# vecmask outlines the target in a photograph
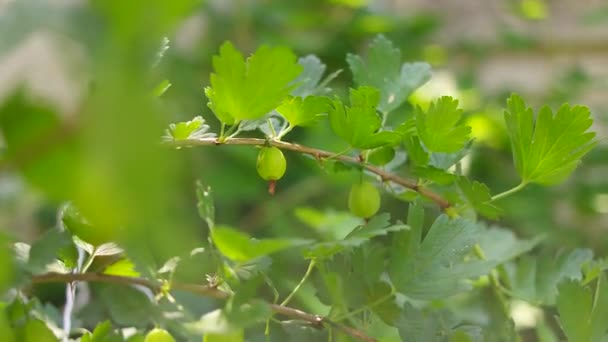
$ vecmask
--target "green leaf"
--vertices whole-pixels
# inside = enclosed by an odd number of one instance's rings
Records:
[[[323,95],[328,93],[330,89],[326,87],[328,83],[337,77],[342,71],[338,70],[330,74],[324,79],[322,79],[324,73],[326,69],[326,65],[322,63],[318,57],[314,55],[308,55],[298,59],[298,63],[303,67],[303,70],[293,83],[298,86],[292,90],[291,95],[294,96],[303,98],[312,95]]]
[[[593,260],[583,265],[584,274],[584,278],[581,285],[586,285],[600,276],[604,271],[608,270],[608,258],[603,258],[605,259]]]
[[[15,262],[18,257],[16,251],[12,252],[10,247],[11,245],[7,236],[0,232],[0,293],[4,293],[6,289],[13,280],[15,268],[17,266],[17,262]],[[0,314],[0,331],[2,330],[1,327],[2,316]],[[15,245],[13,250],[17,250],[17,245]]]
[[[414,164],[421,166],[428,165],[430,156],[428,152],[424,148],[421,143],[420,139],[416,136],[411,136],[404,138],[403,142],[406,150],[408,154],[408,158],[413,161]]]
[[[502,214],[502,210],[498,206],[493,205],[489,188],[484,184],[477,181],[472,181],[472,182],[465,177],[460,177],[458,181],[458,185],[465,197],[468,203],[480,214],[490,219],[497,219]]]
[[[14,332],[9,321],[5,312],[4,308],[0,308],[0,339],[1,341],[12,342],[16,342],[16,340]]]
[[[369,222],[354,229],[351,233],[347,235],[346,239],[357,239],[368,240],[374,237],[382,235],[386,235],[390,232],[395,232],[408,229],[410,228],[406,225],[398,223],[393,226],[390,222],[390,215],[387,213],[383,213],[373,217]]]
[[[159,97],[163,95],[171,86],[172,84],[167,80],[163,80],[154,88],[153,93],[155,96]]]
[[[123,258],[105,268],[103,272],[105,274],[121,276],[130,277],[139,277],[140,273],[136,271],[135,266],[133,262],[127,258]]]
[[[244,233],[229,227],[223,226],[217,226],[210,232],[215,245],[222,254],[235,261],[241,262],[245,262],[255,258],[278,252],[283,250],[305,245],[310,243],[310,240],[292,239],[254,239]]]
[[[516,264],[509,264],[505,265],[505,269],[508,275],[511,291],[514,297],[520,298],[538,305],[551,305],[555,304],[557,293],[557,284],[564,280],[582,280],[581,267],[586,263],[592,260],[593,254],[591,250],[585,249],[577,249],[567,254],[556,255],[545,253],[536,257],[526,256],[520,258]]]
[[[354,148],[367,149],[388,145],[396,144],[400,139],[400,134],[396,132],[384,131],[378,132],[381,126],[381,120],[376,111],[376,107],[379,99],[379,93],[376,89],[369,87],[360,87],[359,89],[350,89],[350,97],[351,107],[346,107],[337,99],[333,101],[333,106],[330,110],[329,115],[331,128],[338,136],[346,141]]]
[[[480,235],[477,241],[477,245],[483,254],[483,259],[495,262],[496,264],[505,262],[529,251],[540,243],[545,238],[541,236],[528,240],[521,240],[516,237],[514,233],[510,230],[497,227],[490,227],[481,234]]]
[[[597,143],[594,132],[588,132],[592,122],[588,108],[581,106],[571,107],[567,104],[562,105],[555,115],[550,108],[545,106],[539,112],[535,121],[533,110],[527,107],[523,100],[519,96],[514,94],[509,98],[504,116],[510,138],[514,161],[523,184],[536,183],[547,185],[559,183],[569,176],[579,164],[582,157],[592,149]]]
[[[557,300],[557,308],[560,316],[559,319],[562,327],[569,341],[594,342],[606,341],[608,328],[608,285],[606,278],[607,277],[603,276],[598,279],[599,283],[595,292],[589,287],[585,287],[574,281],[566,281],[558,286],[559,294]]]
[[[437,311],[426,310],[413,307],[410,303],[406,303],[404,307],[401,315],[395,323],[401,337],[405,341],[420,342],[470,341],[479,341],[482,339],[472,339],[470,335],[481,335],[481,327],[467,325],[463,322],[459,322],[457,318],[450,312],[445,310]]]
[[[99,296],[105,307],[106,307],[113,322],[125,326],[129,326],[144,327],[153,321],[160,318],[160,313],[157,308],[143,292],[133,287],[129,287],[121,285],[107,284],[99,284],[97,286]]]
[[[325,114],[329,111],[330,105],[330,100],[326,97],[308,96],[305,98],[289,96],[283,102],[276,110],[278,112],[287,119],[291,126],[309,126],[313,125]]]
[[[71,236],[65,231],[61,231],[58,229],[51,229],[35,242],[31,247],[29,253],[28,269],[33,273],[39,273],[47,271],[47,267],[57,261],[56,257],[59,250],[68,246],[72,243]]]
[[[50,104],[39,102],[32,102],[22,90],[0,104],[0,134],[2,134],[6,149],[6,160],[11,162],[19,169],[26,180],[51,199],[63,201],[74,196],[79,178],[79,171],[82,165],[80,145],[77,134],[67,132],[61,113],[57,112]]]
[[[106,320],[98,324],[95,328],[92,334],[89,335],[89,342],[104,342],[123,341],[122,336],[117,334],[112,331],[112,326],[111,322]],[[85,341],[80,341],[83,342]]]
[[[191,139],[195,139],[212,138],[216,136],[214,133],[208,133],[209,127],[201,116],[198,116],[189,121],[170,124],[168,129],[166,131],[164,138],[165,141],[175,141]]]
[[[289,49],[282,47],[271,48],[266,46],[259,47],[254,54],[245,61],[242,55],[229,41],[221,46],[219,55],[213,57],[213,64],[214,72],[211,76],[211,86],[206,88],[205,92],[209,100],[209,106],[222,123],[231,125],[243,119],[256,119],[265,115],[277,107],[293,88],[290,84],[300,73],[302,68],[296,61],[296,57]]]
[[[22,329],[22,336],[17,340],[25,342],[55,342],[60,341],[54,334],[47,326],[44,321],[37,319],[29,319],[25,325]]]
[[[399,234],[400,240],[393,239],[393,244],[389,266],[389,274],[397,290],[410,298],[426,300],[444,298],[470,288],[467,279],[485,274],[491,270],[497,263],[496,261],[468,259],[464,257],[471,252],[479,237],[484,231],[482,226],[464,218],[450,219],[445,215],[441,215],[435,221],[421,243],[419,239],[419,229],[412,230],[412,235]]]
[[[374,87],[380,90],[380,101],[378,107],[380,111],[386,114],[399,107],[408,97],[413,91],[428,81],[431,76],[431,69],[428,64],[419,62],[402,64],[401,56],[401,52],[393,46],[392,42],[380,34],[371,43],[369,49],[367,63],[361,57],[353,54],[347,54],[347,61],[353,74],[354,82],[360,86],[369,86]]]
[[[368,222],[363,225],[357,225],[345,238],[341,240],[322,242],[314,244],[307,248],[304,253],[305,257],[310,258],[328,258],[346,249],[359,246],[373,238],[379,236],[386,235],[391,232],[396,232],[409,229],[407,225],[399,223],[393,225],[390,222],[390,215],[386,213],[375,216]]]
[[[436,152],[456,152],[464,147],[468,140],[471,128],[463,124],[458,124],[461,118],[463,113],[458,107],[458,101],[448,96],[443,96],[436,101],[431,103],[426,113],[418,106],[415,111],[416,125],[418,135],[426,148],[431,151]]]
[[[385,146],[372,150],[368,156],[368,162],[372,164],[380,166],[385,165],[392,161],[395,156],[395,149],[390,146]]]
[[[449,185],[455,182],[458,177],[454,174],[442,169],[437,168],[432,166],[415,166],[413,170],[413,174],[419,177],[433,182],[442,185]]]
[[[240,329],[229,333],[219,334],[208,333],[203,336],[203,342],[245,342],[244,335],[244,329]]]
[[[248,303],[235,308],[228,315],[225,309],[219,309],[209,312],[201,317],[198,321],[186,323],[184,326],[190,333],[197,334],[231,334],[254,324],[262,322],[271,315],[271,310],[268,304],[260,300],[253,300]]]

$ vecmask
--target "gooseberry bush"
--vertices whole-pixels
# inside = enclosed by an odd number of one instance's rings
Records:
[[[5,291],[0,309],[0,341],[258,341],[516,341],[522,338],[513,321],[513,304],[527,302],[530,307],[543,307],[547,315],[537,330],[543,341],[608,341],[608,285],[605,272],[608,264],[586,249],[565,250],[555,254],[536,253],[544,237],[521,239],[502,226],[500,200],[534,184],[552,186],[565,181],[597,142],[588,108],[565,104],[555,111],[546,106],[534,111],[515,93],[505,101],[504,117],[519,183],[500,193],[463,173],[462,162],[475,146],[458,100],[445,95],[426,105],[403,109],[411,94],[431,78],[431,67],[424,62],[404,63],[399,50],[385,37],[377,36],[363,55],[345,56],[353,78],[346,95],[330,89],[339,72],[324,75],[327,67],[314,55],[299,58],[287,47],[261,46],[247,57],[230,42],[223,43],[212,61],[213,68],[204,94],[215,119],[198,117],[168,125],[164,133],[160,124],[167,81],[140,91],[135,85],[149,80],[150,66],[138,67],[127,43],[116,43],[101,66],[91,66],[95,86],[79,104],[78,115],[61,115],[51,106],[34,101],[20,91],[7,100],[0,112],[0,122],[6,145],[6,158],[25,180],[47,198],[60,202],[55,227],[30,244],[6,238],[2,283]],[[303,221],[317,229],[316,234],[261,236],[247,232],[247,221],[240,226],[224,224],[225,210],[214,203],[214,196],[223,189],[202,179],[185,187],[172,184],[185,151],[228,150],[237,146],[258,150],[257,161],[246,166],[260,175],[256,182],[267,182],[270,194],[280,193],[282,178],[290,173],[289,160],[304,158],[318,165],[313,176],[340,173],[353,175],[350,192],[326,194],[342,200],[344,213],[339,217],[317,213],[301,214]],[[320,126],[327,126],[346,149],[335,151],[297,141],[298,133]],[[171,203],[176,192],[195,195],[200,223],[185,219],[178,208],[187,202]],[[383,210],[382,201],[389,198],[400,200],[400,214],[391,216]],[[66,295],[59,303],[44,300],[48,288]],[[255,172],[239,171],[242,177],[255,177]],[[126,77],[112,69],[132,71]]]

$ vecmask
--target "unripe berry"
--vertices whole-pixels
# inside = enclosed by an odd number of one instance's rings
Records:
[[[152,330],[146,335],[144,342],[175,342],[175,340],[169,332],[163,329],[157,328],[156,328]]]
[[[275,192],[276,181],[282,177],[286,170],[286,160],[281,150],[273,146],[271,147],[263,147],[260,151],[258,155],[256,167],[257,171],[261,178],[268,181],[268,190],[271,195]]]
[[[352,213],[357,216],[366,219],[376,214],[380,207],[380,195],[376,187],[372,183],[364,181],[358,184],[354,184],[351,189],[349,194],[348,205],[351,212]]]
[[[271,147],[263,147],[260,151],[258,155],[256,167],[258,173],[262,179],[270,181],[275,181],[281,178],[284,174],[286,170],[286,161],[284,156],[281,150],[273,146]]]

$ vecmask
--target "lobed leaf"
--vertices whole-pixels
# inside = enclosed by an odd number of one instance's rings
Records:
[[[298,97],[288,96],[276,110],[278,112],[289,122],[291,126],[310,126],[315,124],[322,116],[328,112],[331,104],[329,98],[317,96],[308,96],[303,99],[302,97]]]
[[[471,128],[463,124],[459,123],[463,113],[458,107],[458,101],[448,96],[443,96],[431,104],[425,113],[419,106],[415,111],[416,126],[418,135],[427,149],[433,152],[456,152],[463,148],[469,139]]]
[[[566,281],[558,286],[559,294],[557,300],[557,309],[560,316],[559,320],[564,331],[569,341],[605,341],[608,336],[608,320],[605,318],[608,317],[608,285],[605,275],[599,278],[599,282],[595,292],[589,287],[585,287],[575,281]]]
[[[572,107],[567,104],[562,105],[555,115],[547,105],[539,110],[538,116],[535,121],[533,110],[527,106],[519,96],[514,94],[509,98],[504,116],[511,142],[513,156],[516,168],[524,184],[531,183],[537,183],[547,185],[559,183],[569,176],[579,164],[582,157],[596,145],[595,133],[587,131],[593,123],[588,108],[581,106]]]
[[[297,64],[295,55],[289,49],[282,47],[271,48],[267,46],[263,46],[257,49],[255,53],[245,61],[242,55],[229,41],[221,46],[219,55],[213,57],[213,64],[214,72],[211,76],[211,86],[206,88],[205,92],[209,100],[208,105],[222,123],[231,125],[245,119],[256,119],[265,115],[277,107],[293,88],[292,83],[302,70],[301,65]]]
[[[379,34],[370,44],[368,53],[368,57],[366,63],[359,55],[347,54],[347,61],[353,74],[353,78],[355,83],[360,86],[369,86],[374,87],[380,90],[380,97],[378,108],[382,113],[388,113],[394,110],[407,100],[408,96],[416,89],[421,86],[429,80],[431,76],[431,67],[426,63],[419,62],[402,64],[400,50],[394,47],[391,41]]]
[[[557,256],[545,253],[536,257],[526,256],[522,257],[516,264],[507,264],[505,268],[511,285],[511,291],[514,297],[520,298],[535,304],[554,305],[557,297],[557,285],[561,282],[567,280],[582,280],[581,267],[588,262],[592,260],[593,254],[591,250],[587,249],[577,249],[569,253]]]
[[[173,141],[191,139],[197,139],[210,138],[215,137],[215,134],[208,132],[209,128],[205,121],[201,116],[197,116],[191,120],[183,122],[175,123],[170,124],[164,135],[163,140],[168,141]]]
[[[302,66],[303,70],[293,83],[297,85],[291,92],[292,97],[293,96],[305,98],[311,95],[322,95],[327,93],[331,90],[327,86],[327,84],[337,77],[341,73],[340,69],[328,75],[323,79],[323,75],[326,69],[326,65],[322,63],[318,57],[314,55],[308,55],[298,59],[298,63]]]
[[[438,216],[425,237],[421,238],[423,215],[422,208],[417,204],[411,204],[408,224],[412,229],[395,234],[388,267],[388,273],[396,289],[410,298],[428,300],[444,298],[470,288],[467,280],[486,274],[496,266],[516,256],[529,250],[538,243],[538,240],[524,241],[517,240],[512,234],[496,228],[488,229],[481,224],[464,218],[450,219],[445,215]],[[472,252],[475,246],[489,252],[480,258],[474,258]],[[505,244],[497,246],[497,241]]]
[[[482,215],[490,219],[496,219],[502,214],[502,210],[498,207],[492,204],[492,200],[489,188],[484,184],[477,181],[471,181],[464,177],[460,177],[458,184],[459,187],[463,193],[468,203],[478,212]]]
[[[329,112],[330,124],[333,131],[341,138],[347,142],[354,148],[367,149],[377,148],[377,147],[396,144],[401,138],[400,133],[389,131],[379,131],[381,124],[381,120],[376,111],[379,98],[379,91],[370,87],[359,87],[359,89],[350,89],[350,108],[344,105],[337,99],[333,101],[333,105]]]

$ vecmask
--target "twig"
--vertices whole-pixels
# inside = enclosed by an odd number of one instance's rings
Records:
[[[190,139],[167,142],[163,143],[168,146],[175,147],[207,146],[228,145],[240,145],[263,146],[269,144],[278,148],[282,149],[310,155],[316,158],[330,158],[335,159],[352,164],[356,164],[369,171],[377,175],[384,181],[389,181],[417,192],[421,195],[435,202],[441,209],[445,210],[451,206],[451,203],[440,195],[419,185],[414,180],[406,179],[394,174],[385,171],[377,167],[361,161],[359,158],[343,155],[336,155],[335,153],[293,143],[274,140],[268,140],[257,138],[233,138],[227,139],[221,142],[214,138],[203,138],[201,139]]]
[[[35,284],[58,282],[62,282],[71,283],[76,281],[97,282],[113,283],[123,285],[138,285],[146,287],[153,291],[157,292],[161,290],[162,283],[142,278],[109,275],[98,273],[69,273],[65,274],[55,273],[44,274],[32,276],[31,282]],[[309,313],[287,306],[275,304],[269,304],[271,310],[278,314],[308,322],[316,326],[320,327],[324,324],[334,327],[353,337],[362,341],[371,342],[376,342],[377,340],[354,328],[334,322],[322,316]],[[176,283],[171,284],[171,290],[179,290],[217,299],[226,299],[231,295],[212,286],[198,284]]]
[[[292,291],[285,299],[281,304],[283,306],[287,305],[293,297],[296,294],[306,281],[312,272],[316,264],[316,259],[311,259],[308,267],[304,275],[300,281],[294,288]]]

